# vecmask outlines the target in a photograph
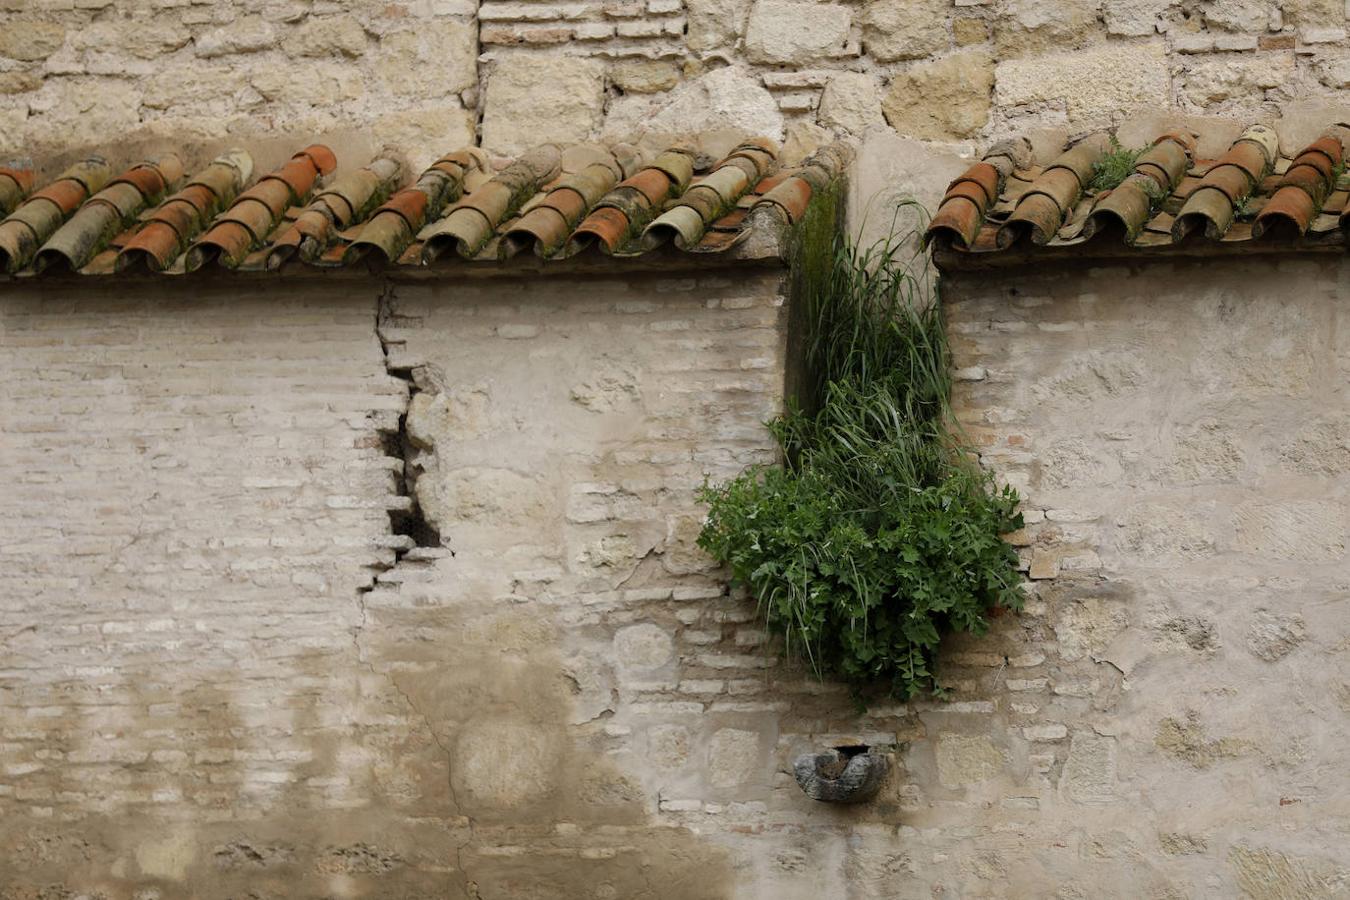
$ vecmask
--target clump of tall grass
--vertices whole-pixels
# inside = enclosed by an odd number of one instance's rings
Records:
[[[783,450],[782,466],[754,468],[726,484],[704,488],[709,515],[699,543],[750,591],[770,629],[785,635],[788,652],[805,658],[818,675],[839,677],[860,689],[879,684],[897,698],[939,692],[934,665],[941,636],[952,629],[983,633],[993,606],[1019,608],[1021,601],[1016,553],[1000,536],[1022,525],[1014,491],[998,491],[964,446],[950,413],[950,358],[938,300],[912,230],[897,227],[901,217],[919,211],[912,203],[899,208],[887,238],[862,250],[841,231],[837,193],[818,198],[791,237],[791,300],[802,331],[803,377],[786,413],[769,424]]]

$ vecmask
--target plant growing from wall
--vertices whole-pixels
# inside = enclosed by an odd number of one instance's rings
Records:
[[[949,412],[950,362],[938,300],[915,266],[897,259],[913,234],[898,233],[862,252],[841,233],[836,193],[817,199],[790,237],[792,302],[804,332],[804,376],[787,413],[769,424],[783,451],[783,465],[753,468],[728,483],[702,489],[710,513],[698,542],[754,597],[769,628],[784,636],[788,653],[804,658],[819,676],[839,677],[859,689],[877,684],[900,699],[941,691],[933,675],[940,638],[950,630],[984,633],[992,607],[1021,608],[1016,552],[1000,536],[1022,526],[1016,493],[998,489],[963,444]]]
[[[1097,193],[1118,187],[1133,171],[1137,160],[1146,148],[1126,148],[1114,136],[1110,136],[1109,150],[1093,165],[1093,176],[1088,186],[1092,191]]]

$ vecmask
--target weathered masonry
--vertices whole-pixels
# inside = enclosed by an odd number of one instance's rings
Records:
[[[1000,808],[979,815],[971,841],[1023,896],[1201,897],[1336,898],[1350,890],[1350,761],[1341,750],[1350,734],[1350,504],[1350,324],[1346,314],[1344,132],[1335,128],[1291,157],[1278,155],[1271,131],[1256,125],[1216,159],[1196,158],[1194,136],[1181,130],[1162,134],[1113,185],[1087,186],[1105,141],[1086,140],[1043,167],[1029,165],[1016,141],[996,148],[952,185],[929,231],[936,248],[958,374],[957,409],[987,464],[1024,493],[1027,528],[1010,538],[1023,549],[1031,581],[1027,609],[973,685],[994,712],[977,734],[937,736],[939,781]],[[970,896],[997,896],[973,881]]]
[[[702,519],[695,489],[775,458],[764,421],[780,410],[790,366],[790,300],[777,238],[848,159],[831,149],[801,167],[780,167],[770,144],[545,149],[499,165],[474,149],[447,155],[414,178],[395,153],[357,169],[320,146],[256,159],[213,153],[134,166],[90,159],[67,170],[0,174],[0,263],[13,274],[0,287],[0,898],[373,897],[577,900],[1339,897],[1350,887],[1344,848],[1350,833],[1350,648],[1346,620],[1350,339],[1340,298],[1347,273],[1338,214],[1346,199],[1331,143],[1282,159],[1258,131],[1217,162],[1177,131],[1110,194],[1081,190],[1099,143],[1040,168],[1007,144],[955,183],[933,232],[957,371],[956,409],[985,462],[1026,497],[1027,608],[983,638],[952,639],[943,656],[951,700],[855,708],[844,690],[781,662],[746,605],[694,544]],[[807,800],[790,770],[802,750],[863,744],[892,753],[891,773],[874,802],[847,809]],[[1207,223],[1174,231],[1194,197]],[[1162,200],[1134,176],[1168,180]]]

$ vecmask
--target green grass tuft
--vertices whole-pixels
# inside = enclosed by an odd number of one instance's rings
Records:
[[[1094,164],[1093,175],[1088,188],[1095,193],[1113,189],[1118,186],[1132,173],[1138,157],[1143,153],[1145,148],[1124,148],[1113,135],[1110,139],[1110,148],[1106,154]]]
[[[862,251],[842,234],[837,193],[818,198],[790,238],[792,305],[804,324],[805,373],[794,405],[770,425],[783,450],[783,466],[755,468],[724,485],[705,487],[700,497],[711,507],[699,543],[754,595],[769,628],[785,636],[788,652],[806,659],[818,675],[839,677],[859,689],[879,684],[897,698],[939,692],[934,666],[941,635],[953,630],[984,632],[992,606],[1021,607],[1017,554],[1000,536],[1021,526],[1016,493],[998,489],[964,446],[949,410],[951,362],[939,303],[921,256],[904,253],[918,233],[893,227],[887,239]],[[916,204],[904,204],[894,220],[920,211]]]

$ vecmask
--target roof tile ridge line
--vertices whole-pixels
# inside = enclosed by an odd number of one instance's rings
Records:
[[[1100,192],[1094,199],[1092,208],[1083,226],[1081,235],[1086,241],[1113,228],[1119,230],[1126,244],[1133,244],[1156,209],[1177,187],[1193,163],[1197,135],[1188,131],[1171,131],[1159,136],[1150,147],[1137,157],[1130,173],[1117,187]]]
[[[563,252],[569,256],[582,252],[594,244],[606,255],[620,255],[624,246],[644,229],[649,222],[661,213],[663,204],[681,194],[693,178],[696,152],[688,142],[679,142],[662,151],[648,164],[643,166],[608,191],[573,230]]]
[[[462,258],[472,258],[491,240],[499,226],[561,171],[561,148],[555,144],[544,144],[529,151],[469,194],[455,202],[442,218],[423,227],[417,236],[425,241],[422,253],[422,264],[429,264],[455,249]]]
[[[1059,155],[1033,180],[1030,187],[1020,196],[1014,209],[997,233],[996,242],[1001,249],[1006,249],[1028,238],[1036,245],[1044,245],[1055,237],[1090,181],[1095,165],[1105,154],[1109,144],[1106,132],[1097,132],[1083,139]]]
[[[437,217],[446,203],[452,203],[463,196],[464,186],[470,173],[484,171],[488,164],[486,155],[475,146],[447,153],[423,170],[414,183],[395,192],[367,219],[344,252],[342,264],[350,264],[369,257],[377,252],[383,256],[382,264],[394,263],[416,239],[419,231],[429,219]]]
[[[27,161],[23,163],[14,163],[0,166],[0,217],[6,216],[19,206],[29,195],[34,188],[36,180],[36,171],[31,162]]]
[[[1344,162],[1344,148],[1341,138],[1333,129],[1328,129],[1295,156],[1277,184],[1276,189],[1252,223],[1252,237],[1258,239],[1275,235],[1291,226],[1299,238],[1303,237],[1335,188],[1336,174]],[[1338,227],[1343,229],[1349,222],[1343,211],[1338,218]]]
[[[740,198],[776,167],[777,153],[764,139],[742,142],[696,183],[691,184],[669,208],[645,227],[639,240],[643,250],[651,250],[671,241],[681,250],[691,250],[714,221],[735,207]]]
[[[281,221],[287,209],[306,201],[320,177],[336,169],[336,157],[326,145],[313,144],[297,152],[287,161],[238,194],[232,203],[214,219],[205,232],[187,248],[184,268],[191,273],[215,261],[229,268],[236,268],[252,248],[264,242]]]
[[[253,160],[247,151],[236,148],[221,154],[195,175],[180,189],[142,217],[142,223],[133,236],[118,252],[114,265],[115,271],[120,273],[140,266],[151,272],[161,272],[173,263],[219,211],[232,202],[252,174]]]
[[[748,227],[756,227],[766,214],[774,216],[780,224],[790,226],[801,220],[815,194],[827,188],[831,182],[844,177],[856,154],[852,144],[844,141],[834,141],[811,154],[797,166],[780,173],[784,176],[781,181],[756,199],[747,214]]]
[[[614,148],[604,147],[603,152],[609,156],[608,165],[602,158],[587,164],[581,171],[564,174],[556,180],[539,201],[522,210],[519,219],[503,234],[499,247],[499,258],[505,260],[531,247],[540,258],[548,258],[564,250],[574,230],[599,201],[625,177],[625,168]],[[576,200],[568,200],[569,193]]]
[[[991,146],[979,162],[974,163],[950,183],[922,239],[925,249],[934,241],[967,250],[973,245],[990,208],[999,201],[1008,177],[1031,162],[1031,146],[1027,138],[1019,138],[1000,141]]]
[[[113,175],[105,157],[94,155],[74,163],[49,183],[32,193],[0,223],[0,273],[12,274],[26,267],[38,250],[82,205],[87,198],[102,189]]]
[[[1230,146],[1229,150],[1207,170],[1200,183],[1188,196],[1174,220],[1171,231],[1174,243],[1181,243],[1203,224],[1205,237],[1217,241],[1228,231],[1237,214],[1237,207],[1245,201],[1261,183],[1278,156],[1278,139],[1273,129],[1263,124],[1252,124]],[[1252,154],[1259,154],[1259,164]]]
[[[91,196],[51,235],[33,257],[35,271],[41,272],[56,268],[67,268],[73,271],[81,270],[96,254],[133,221],[135,216],[147,207],[158,202],[167,192],[176,188],[183,178],[183,164],[175,153],[166,153],[157,158],[134,164]]]
[[[407,167],[402,155],[388,146],[380,149],[367,165],[340,175],[312,194],[308,203],[273,241],[265,262],[266,269],[275,270],[297,255],[303,261],[312,263],[337,240],[339,232],[362,221],[389,197],[407,173]]]

